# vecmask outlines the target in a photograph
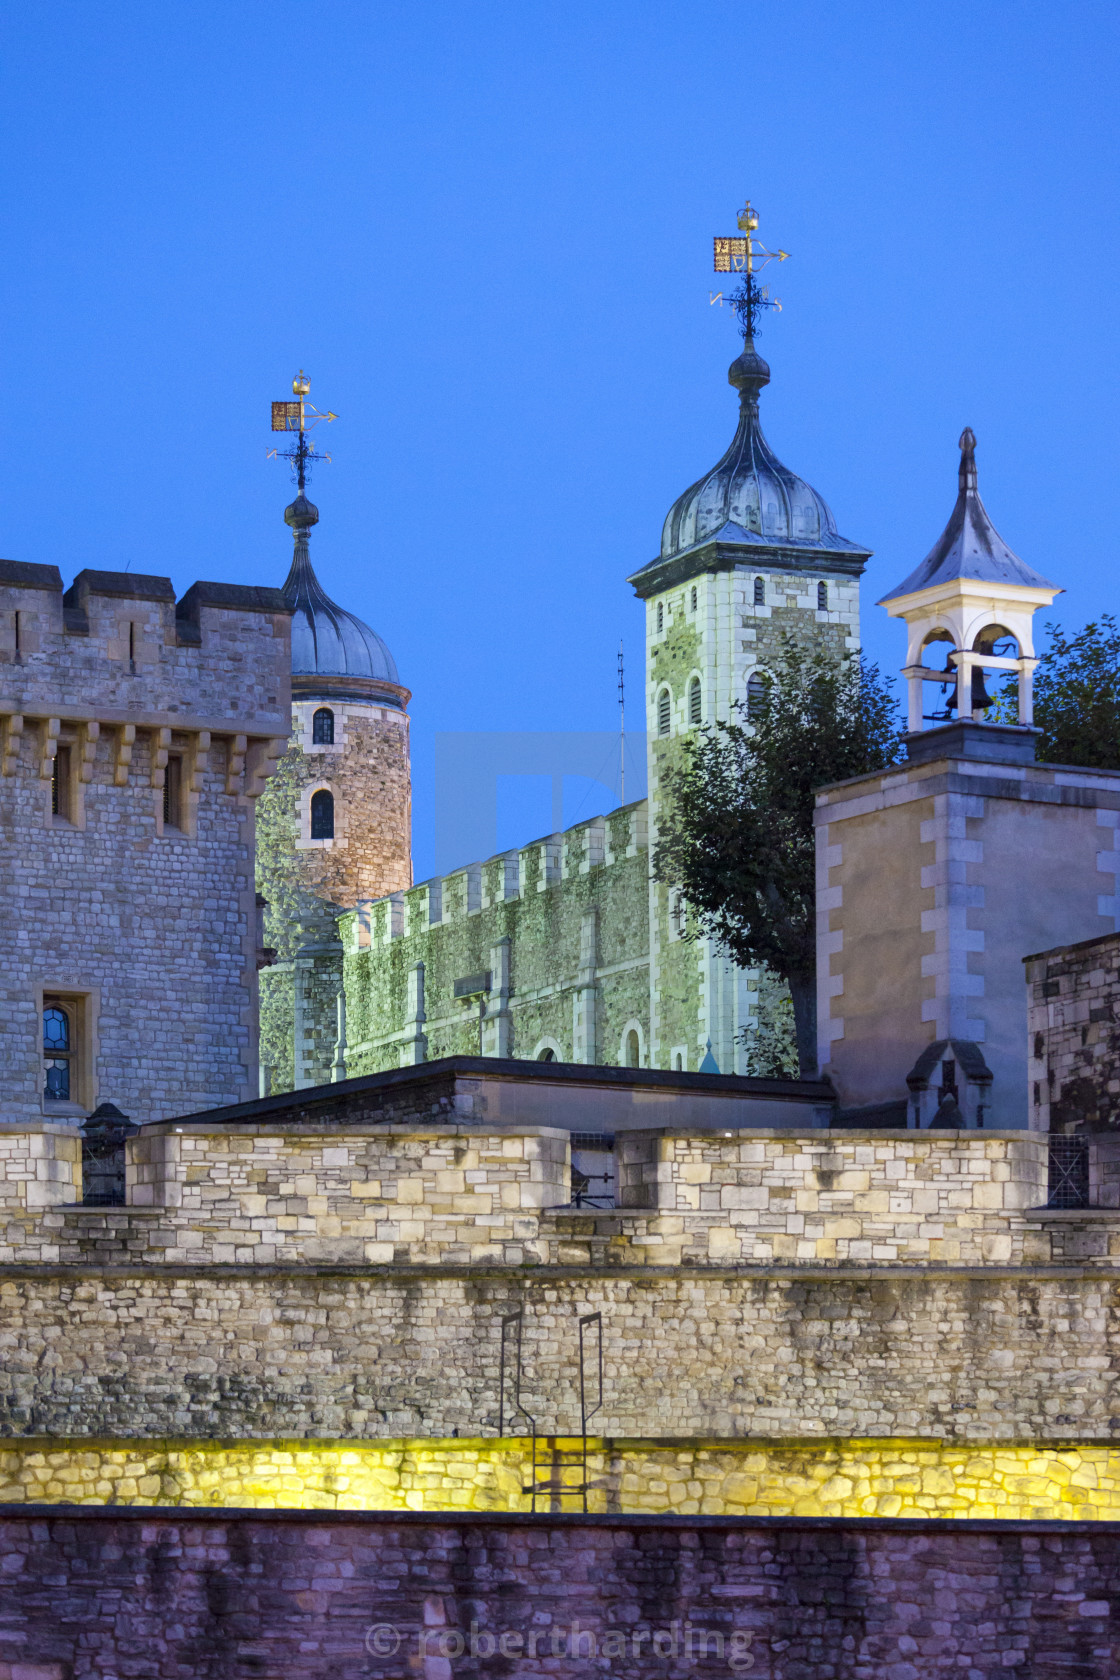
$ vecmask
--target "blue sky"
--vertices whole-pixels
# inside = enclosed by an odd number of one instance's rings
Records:
[[[636,694],[642,616],[623,579],[654,555],[667,506],[727,445],[736,407],[724,375],[738,343],[728,314],[709,308],[710,244],[748,192],[762,213],[761,237],[792,252],[779,277],[784,310],[759,343],[774,371],[762,414],[772,445],[831,501],[842,531],[876,550],[863,591],[866,644],[887,669],[901,663],[902,633],[872,603],[932,545],[955,498],[956,440],[965,422],[977,431],[981,490],[1000,532],[1025,559],[1068,590],[1056,605],[1067,625],[1117,605],[1117,87],[1120,13],[1112,3],[814,3],[378,4],[375,0],[53,3],[2,6],[4,441],[7,469],[0,553],[74,572],[87,565],[258,583],[282,581],[289,560],[284,469],[266,460],[268,409],[302,363],[318,400],[341,415],[312,491],[323,513],[313,552],[325,586],[384,634],[413,693],[417,876],[432,868],[434,738],[439,731],[614,729],[616,647],[626,638]]]

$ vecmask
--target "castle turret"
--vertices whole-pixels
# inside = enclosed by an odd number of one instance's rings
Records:
[[[294,536],[294,555],[282,595],[292,614],[292,736],[260,811],[257,883],[266,902],[266,938],[277,960],[262,981],[262,1055],[272,1090],[327,1082],[343,1065],[343,1034],[335,1001],[341,990],[341,952],[335,920],[338,910],[411,886],[411,804],[408,699],[391,653],[378,633],[326,594],[311,564],[309,538],[320,512],[301,490],[283,515]]]

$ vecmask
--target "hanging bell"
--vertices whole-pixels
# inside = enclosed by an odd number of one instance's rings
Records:
[[[971,708],[974,712],[978,710],[984,710],[992,706],[994,702],[985,687],[983,667],[973,666],[971,673]]]

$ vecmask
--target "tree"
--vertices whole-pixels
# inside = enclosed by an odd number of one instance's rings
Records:
[[[807,647],[787,633],[737,722],[708,726],[683,743],[683,761],[663,774],[665,806],[653,860],[654,878],[679,887],[689,908],[688,937],[714,936],[741,967],[763,965],[788,985],[794,1011],[799,1066],[803,1078],[816,1072],[814,792],[824,785],[889,767],[901,758],[902,741],[895,701],[876,667],[818,646]]]
[[[1112,614],[1103,614],[1068,639],[1057,623],[1046,624],[1049,645],[1041,655],[1034,679],[1034,722],[1040,733],[1036,740],[1037,760],[1093,768],[1120,769],[1120,625]],[[1001,698],[1000,714],[1012,720],[1017,715],[1014,678]]]

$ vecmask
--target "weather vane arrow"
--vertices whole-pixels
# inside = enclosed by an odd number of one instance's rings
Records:
[[[307,439],[307,433],[321,421],[331,422],[338,417],[334,412],[320,412],[306,400],[310,391],[310,383],[302,368],[293,381],[293,392],[296,400],[274,401],[271,406],[271,427],[274,432],[298,433],[298,440],[293,447],[285,450],[275,448],[268,451],[267,458],[284,458],[292,464],[294,481],[302,495],[312,466],[320,462],[331,463],[330,454],[316,452]]]
[[[722,305],[725,300],[738,316],[741,331],[745,339],[752,339],[759,329],[758,324],[761,312],[768,308],[781,309],[780,300],[770,296],[768,288],[759,286],[756,276],[772,261],[784,262],[790,254],[782,250],[771,251],[753,237],[759,221],[757,213],[748,199],[737,216],[738,236],[714,236],[714,272],[719,273],[735,273],[743,276],[738,289],[725,298],[723,291],[709,294],[709,303]]]

